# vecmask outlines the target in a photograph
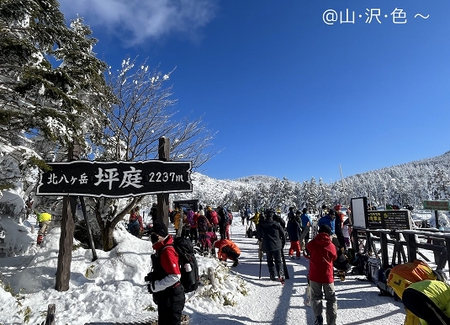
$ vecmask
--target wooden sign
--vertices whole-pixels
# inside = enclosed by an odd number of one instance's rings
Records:
[[[155,160],[136,162],[103,162],[81,161],[50,163],[51,171],[42,173],[36,195],[54,195],[91,196],[96,197],[101,196],[115,198],[131,196],[139,196],[149,194],[183,192],[192,192],[191,171],[191,162],[171,162]]]

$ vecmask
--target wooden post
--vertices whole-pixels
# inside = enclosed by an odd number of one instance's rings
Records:
[[[98,259],[96,252],[92,234],[91,227],[90,227],[87,215],[86,207],[84,199],[84,197],[80,197],[80,201],[84,218],[85,221],[88,234],[89,244],[90,242],[91,249],[93,256],[92,261],[94,261]]]
[[[55,289],[58,291],[66,291],[69,289],[70,273],[72,254],[74,230],[75,228],[74,216],[76,209],[76,198],[74,197],[67,196],[63,198],[63,206],[61,226],[61,234],[59,246],[58,261],[56,276],[56,282]],[[81,149],[79,145],[73,144],[68,151],[68,161],[76,160],[79,159]]]
[[[55,325],[55,312],[56,308],[55,304],[49,304],[48,307],[46,320],[45,325]]]
[[[169,222],[169,217],[168,219],[169,211],[169,193],[161,193],[157,195],[157,216],[156,221],[163,222],[168,226]],[[159,143],[158,150],[159,160],[165,161],[169,161],[170,157],[170,140],[165,137],[159,138]]]
[[[74,220],[74,214],[76,206],[76,201],[74,197],[63,197],[63,211],[61,225],[61,234],[59,246],[58,261],[56,276],[56,282],[55,289],[58,291],[66,291],[69,289],[70,273],[71,261],[72,257],[73,239],[75,225]]]

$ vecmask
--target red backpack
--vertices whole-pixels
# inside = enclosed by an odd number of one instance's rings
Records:
[[[218,215],[216,211],[215,212],[214,210],[210,212],[211,222],[212,223],[215,225],[218,225],[219,221]]]

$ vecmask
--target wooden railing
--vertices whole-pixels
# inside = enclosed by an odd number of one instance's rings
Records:
[[[434,256],[434,262],[436,265],[436,271],[442,272],[448,262],[450,267],[450,233],[427,228],[416,230],[379,230],[354,228],[352,234],[353,246],[357,252],[364,253],[373,254],[381,258],[382,267],[385,269],[389,267],[407,262],[411,262],[418,258],[418,255],[427,262],[431,262],[429,258],[418,250],[421,249],[432,251]],[[388,245],[392,245],[391,254]],[[379,248],[375,245],[379,242]]]

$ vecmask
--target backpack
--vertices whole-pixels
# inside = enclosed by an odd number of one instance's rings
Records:
[[[198,231],[201,232],[207,232],[208,228],[208,222],[205,216],[199,216],[198,221]]]
[[[189,238],[181,237],[176,237],[174,240],[173,245],[178,255],[181,274],[180,282],[183,286],[186,293],[191,292],[197,289],[199,285],[199,273],[198,264],[194,252],[194,248],[192,243]]]
[[[229,216],[229,214],[226,208],[223,208],[223,216],[220,221],[220,223],[224,225],[231,224]]]
[[[211,219],[211,223],[215,225],[218,225],[219,221],[218,219],[218,215],[216,211],[211,211],[210,214]]]
[[[402,298],[403,293],[405,289],[409,287],[413,283],[428,279],[433,280],[441,280],[428,264],[420,260],[415,260],[415,261],[397,265],[392,268],[388,276],[387,283],[393,290],[399,298]],[[443,278],[442,281],[446,281]]]
[[[233,218],[233,214],[230,212],[228,212],[228,219],[230,226],[232,224]]]
[[[194,211],[190,210],[189,210],[187,214],[187,219],[189,223],[190,227],[195,226],[195,222],[194,215],[195,215]]]
[[[389,296],[393,297],[397,301],[398,299],[392,287],[388,286],[388,285],[387,281],[391,270],[391,268],[387,268],[386,270],[380,269],[378,272],[378,280],[377,287],[378,287],[380,291],[379,295],[382,296]]]
[[[381,261],[379,258],[375,257],[369,257],[366,264],[366,268],[365,273],[367,280],[373,282],[373,283],[378,284],[380,270],[382,271],[381,265]]]
[[[354,266],[352,269],[352,274],[355,275],[366,275],[367,273],[367,263],[369,258],[367,254],[356,253],[353,262],[349,263]]]

